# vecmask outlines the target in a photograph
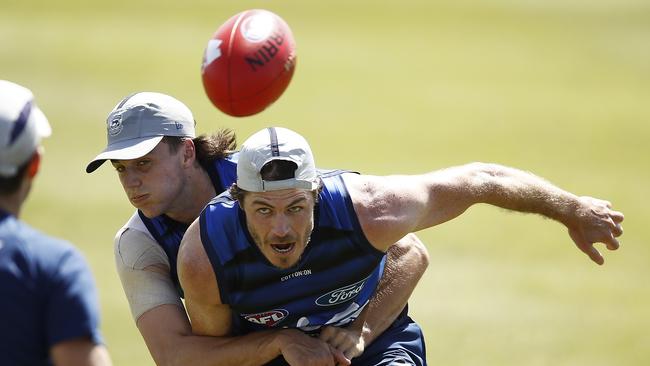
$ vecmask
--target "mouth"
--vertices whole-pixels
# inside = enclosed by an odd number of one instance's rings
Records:
[[[140,195],[135,195],[130,197],[130,200],[134,205],[143,202],[148,196],[148,194],[144,194]]]
[[[295,246],[295,243],[284,243],[280,244],[272,244],[270,245],[273,250],[277,253],[282,254],[286,254],[292,251]]]

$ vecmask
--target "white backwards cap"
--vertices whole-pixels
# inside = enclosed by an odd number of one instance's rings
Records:
[[[295,188],[313,190],[318,187],[319,178],[310,146],[302,136],[288,129],[279,127],[270,127],[255,133],[242,144],[238,159],[237,172],[237,186],[241,189],[252,192],[261,192]],[[260,172],[265,165],[273,160],[282,160],[296,163],[295,178],[276,181],[266,181],[262,179]]]

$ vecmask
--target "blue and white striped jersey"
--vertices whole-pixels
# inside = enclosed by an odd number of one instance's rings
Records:
[[[278,327],[300,328],[305,331],[314,331],[325,325],[344,325],[354,320],[372,296],[383,272],[385,255],[370,244],[363,234],[340,173],[323,174],[324,186],[315,209],[314,229],[310,241],[298,263],[290,269],[281,269],[270,264],[250,237],[246,228],[245,217],[238,204],[226,192],[209,203],[200,216],[201,238],[217,277],[222,303],[230,305],[233,312],[233,334],[244,334],[252,331]]]

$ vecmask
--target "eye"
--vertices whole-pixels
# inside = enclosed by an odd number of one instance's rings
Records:
[[[301,206],[293,206],[288,209],[288,211],[291,213],[297,213],[303,210],[303,207]]]
[[[271,210],[269,208],[265,207],[261,207],[256,210],[257,213],[264,215],[270,214],[271,212]]]
[[[125,167],[121,165],[114,165],[114,169],[119,173],[121,173],[125,171]]]
[[[140,160],[137,162],[137,166],[140,167],[147,166],[151,161],[147,159],[142,159],[144,160]]]

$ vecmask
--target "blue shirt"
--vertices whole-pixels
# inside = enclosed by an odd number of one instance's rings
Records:
[[[49,349],[60,342],[81,337],[86,337],[95,343],[100,343],[98,301],[93,277],[83,256],[67,242],[49,237],[33,229],[7,212],[0,210],[0,365],[51,365],[49,358]]]
[[[217,277],[222,302],[229,305],[233,313],[232,331],[235,335],[277,327],[299,328],[305,331],[316,331],[325,325],[342,326],[354,320],[370,299],[382,275],[385,258],[384,253],[374,248],[365,238],[340,174],[331,174],[323,177],[324,186],[315,209],[314,227],[310,241],[297,264],[290,268],[284,269],[273,266],[260,251],[250,236],[246,227],[245,217],[237,202],[224,193],[207,205],[200,217],[201,240]]]

